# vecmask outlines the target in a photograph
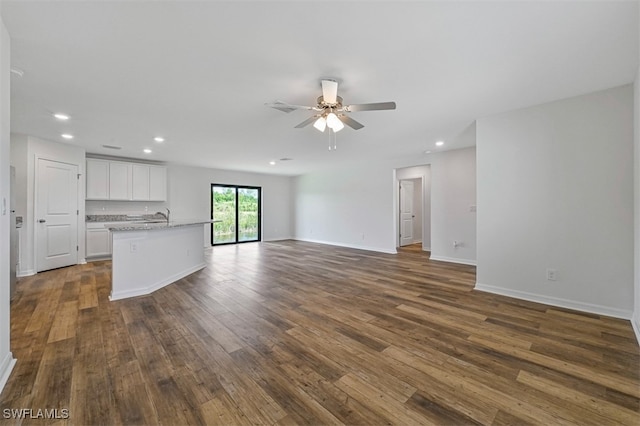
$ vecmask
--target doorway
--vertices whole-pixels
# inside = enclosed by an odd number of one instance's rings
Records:
[[[261,241],[261,187],[256,187],[221,184],[211,184],[211,217],[213,221],[211,229],[211,245],[235,244],[239,243]]]
[[[414,245],[419,246],[421,251],[431,251],[431,168],[429,164],[395,169],[395,176],[394,204],[395,208],[394,223],[396,241],[396,247],[409,247]]]
[[[37,249],[36,268],[38,272],[78,264],[78,178],[78,165],[70,164],[39,158],[37,162],[36,193],[36,212],[35,235]]]
[[[399,199],[400,211],[400,246],[406,246],[415,243],[414,238],[414,234],[417,234],[416,224],[420,222],[416,220],[416,215],[414,209],[414,204],[419,205],[419,203],[414,203],[421,200],[415,200],[414,191],[414,180],[401,180],[400,183]]]

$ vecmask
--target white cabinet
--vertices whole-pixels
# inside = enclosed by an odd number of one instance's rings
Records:
[[[132,200],[132,169],[133,165],[130,163],[109,161],[109,200]]]
[[[86,249],[85,258],[90,259],[97,259],[110,258],[112,254],[112,232],[107,228],[114,226],[123,224],[123,222],[90,222],[86,224]]]
[[[166,167],[154,165],[89,158],[87,162],[86,173],[86,200],[115,200],[138,201],[166,201],[167,175]]]
[[[87,159],[86,166],[86,199],[97,200],[105,200],[109,199],[109,161],[97,159]]]
[[[133,164],[133,201],[166,201],[166,182],[167,178],[166,167],[140,164]]]
[[[86,251],[85,256],[87,259],[92,258],[101,258],[110,257],[112,252],[111,232],[107,229],[112,223],[97,222],[95,223],[86,223]]]
[[[137,164],[133,164],[133,182],[132,188],[133,200],[149,200],[149,165]]]
[[[111,251],[110,232],[106,229],[86,229],[86,258],[99,257],[111,256]]]
[[[149,201],[166,201],[167,183],[167,171],[166,167],[156,166],[149,166]]]

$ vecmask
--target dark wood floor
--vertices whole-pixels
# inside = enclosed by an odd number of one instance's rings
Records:
[[[18,293],[11,307],[12,350],[18,362],[0,398],[0,408],[68,409],[70,418],[58,424],[353,424],[366,425],[389,424],[519,424],[640,425],[640,352],[629,322],[472,291],[475,267],[428,261],[428,254],[410,247],[390,255],[291,241],[215,247],[207,250],[208,267],[149,296],[110,303],[110,263],[105,261],[46,272],[19,280]],[[25,419],[22,424],[46,424],[46,420]]]

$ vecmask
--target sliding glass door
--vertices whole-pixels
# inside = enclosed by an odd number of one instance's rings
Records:
[[[256,241],[260,241],[261,209],[261,188],[231,185],[212,184],[211,203],[211,216],[214,221],[212,228],[211,245],[228,244]]]

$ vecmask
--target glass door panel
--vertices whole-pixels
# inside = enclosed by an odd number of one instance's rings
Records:
[[[261,187],[243,187],[232,185],[222,185],[212,184],[211,209],[213,219],[211,241],[212,245],[256,241],[260,241],[261,205]]]
[[[220,221],[213,223],[213,239],[212,244],[232,243],[236,242],[236,188],[232,187],[218,186],[213,186],[212,203],[212,212],[213,220]]]
[[[259,196],[259,190],[255,188],[238,188],[238,241],[257,241],[258,237],[259,209],[258,210]]]

